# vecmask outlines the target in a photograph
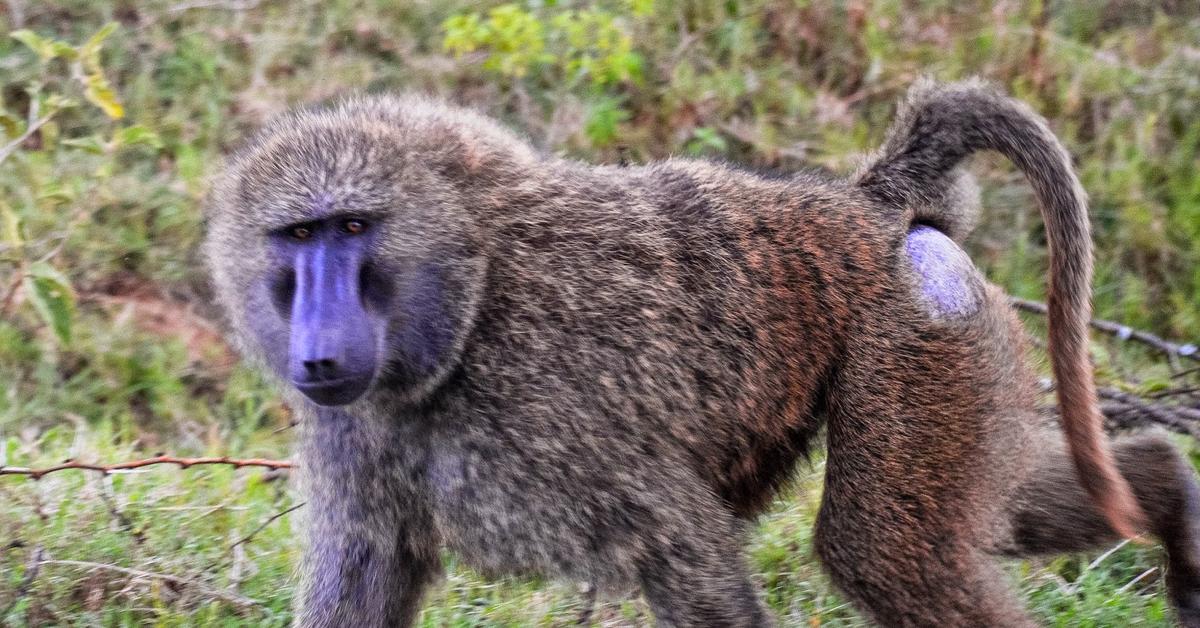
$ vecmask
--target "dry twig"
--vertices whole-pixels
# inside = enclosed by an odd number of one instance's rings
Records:
[[[259,608],[263,606],[260,602],[244,596],[207,585],[197,581],[177,576],[123,567],[115,565],[87,561],[65,560],[41,560],[37,565],[56,565],[77,567],[82,569],[115,572],[137,577],[155,579],[185,587],[192,588],[204,594],[230,603],[236,606],[244,608],[252,607]]]
[[[1131,327],[1110,321],[1098,319],[1093,319],[1089,322],[1093,328],[1110,334],[1122,340],[1135,340],[1152,347],[1166,354],[1168,358],[1174,360],[1180,357],[1200,362],[1200,347],[1194,344],[1176,344],[1151,333],[1135,329]],[[1014,297],[1010,297],[1010,302],[1018,309],[1043,315],[1047,315],[1047,306],[1043,303]]]
[[[290,513],[304,506],[306,502],[300,502],[270,516],[252,531],[229,546],[227,553],[231,552],[237,547],[247,543],[253,539],[253,537],[263,530],[273,522]]]
[[[44,549],[41,545],[36,545],[30,555],[28,561],[26,570],[21,582],[18,586],[16,590],[13,598],[10,602],[0,613],[0,618],[7,616],[25,596],[29,594],[38,575],[42,564],[44,564],[46,553]]]
[[[1200,409],[1179,405],[1168,404],[1144,399],[1136,395],[1113,388],[1104,387],[1098,390],[1102,412],[1113,427],[1120,428],[1137,427],[1154,424],[1160,425],[1170,430],[1200,439]]]

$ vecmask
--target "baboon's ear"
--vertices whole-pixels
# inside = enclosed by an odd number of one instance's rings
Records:
[[[444,143],[433,148],[437,158],[431,166],[442,175],[452,179],[467,177],[478,174],[487,169],[489,164],[494,163],[496,157],[495,151],[483,142],[476,139],[455,134],[447,134]]]
[[[484,168],[486,163],[491,161],[494,157],[494,152],[482,143],[468,138],[462,138],[459,148],[460,152],[460,162],[464,171],[469,174],[474,173]]]

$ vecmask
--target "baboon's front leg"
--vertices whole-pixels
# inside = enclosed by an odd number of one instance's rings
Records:
[[[322,410],[307,430],[303,464],[307,545],[303,560],[297,625],[308,627],[410,627],[418,613],[423,589],[441,573],[437,537],[422,499],[407,481],[400,458],[389,448],[397,446],[389,431],[341,412]]]
[[[675,628],[709,627],[716,628],[764,628],[774,625],[744,565],[744,558],[737,549],[737,539],[728,538],[724,547],[698,545],[695,537],[682,536],[673,539],[642,563],[639,570],[644,592],[659,625]]]
[[[1151,531],[1163,542],[1168,558],[1167,585],[1181,625],[1200,628],[1200,489],[1191,466],[1162,435],[1148,434],[1120,439],[1113,445],[1121,472],[1132,487],[1141,507],[1150,519]],[[1036,441],[1044,445],[1035,455],[1035,469],[1014,500],[1010,510],[1014,537],[998,549],[1007,555],[1024,555],[1083,551],[1116,541],[1118,536],[1106,523],[1079,484],[1076,472],[1057,433],[1049,432]]]
[[[411,626],[420,608],[420,599],[425,588],[438,574],[438,564],[423,555],[427,550],[413,546],[412,539],[402,533],[395,538],[381,536],[373,538],[359,533],[338,535],[323,526],[321,535],[310,535],[310,544],[306,553],[298,625],[307,627],[374,626]]]
[[[675,628],[764,628],[775,624],[750,577],[732,513],[697,481],[677,476],[670,488],[650,489],[646,492],[654,514],[645,521],[655,529],[636,532],[647,545],[636,566],[643,592],[652,609],[658,625]]]

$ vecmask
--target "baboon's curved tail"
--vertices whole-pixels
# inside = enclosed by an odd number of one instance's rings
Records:
[[[1034,189],[1044,221],[1049,246],[1048,329],[1049,351],[1056,380],[1063,428],[1082,484],[1116,532],[1130,538],[1144,529],[1145,518],[1107,446],[1087,349],[1089,320],[1091,313],[1092,246],[1085,194],[1071,166],[1069,155],[1041,118],[1025,104],[1007,97],[977,80],[943,85],[924,79],[911,89],[881,151],[857,176],[857,184],[880,202],[898,208],[938,206],[953,183],[952,170],[971,154],[983,150],[998,150],[1020,168]]]

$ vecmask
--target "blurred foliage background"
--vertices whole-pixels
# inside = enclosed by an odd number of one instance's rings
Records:
[[[655,0],[485,2],[349,0],[6,0],[0,9],[0,465],[36,466],[68,459],[112,460],[170,453],[287,457],[289,413],[265,384],[237,362],[225,346],[196,254],[207,177],[246,133],[286,107],[363,91],[415,89],[480,108],[519,129],[542,149],[595,162],[642,162],[682,153],[782,171],[816,167],[845,173],[881,139],[897,100],[917,76],[989,78],[1044,113],[1074,155],[1091,200],[1098,254],[1096,314],[1184,341],[1200,337],[1200,8],[1196,0],[1135,1]],[[282,474],[220,468],[156,469],[117,475],[59,473],[40,480],[0,477],[0,625],[280,625],[289,622],[296,546],[292,516],[278,514],[297,504]],[[1143,545],[1109,553],[1012,564],[1012,576],[1042,620],[1057,626],[1159,625],[1167,623],[1157,548]],[[821,482],[819,458],[751,535],[751,554],[769,600],[785,625],[862,625],[820,574],[808,542]],[[1045,249],[1040,220],[1022,178],[999,158],[981,157],[974,167],[984,186],[985,220],[969,245],[991,278],[1019,297],[1042,297]],[[565,625],[584,617],[587,597],[565,584],[481,580],[449,557],[448,584],[434,594],[422,620],[426,625]],[[1099,343],[1102,372],[1142,388],[1157,386],[1170,372],[1137,350]],[[585,623],[644,626],[648,612],[638,600],[601,601]]]

